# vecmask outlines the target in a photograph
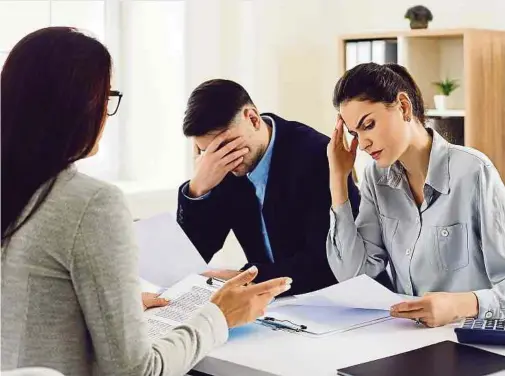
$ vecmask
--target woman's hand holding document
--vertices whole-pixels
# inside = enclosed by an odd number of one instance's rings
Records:
[[[142,292],[141,294],[142,298],[142,302],[144,311],[151,308],[154,308],[166,306],[169,302],[168,299],[160,297],[160,294],[151,292]]]
[[[209,284],[206,277],[194,274],[187,277],[165,291],[160,298],[169,300],[168,306],[148,310],[146,314],[149,325],[149,335],[157,339],[161,337],[178,325],[189,323],[198,311],[208,304],[214,304],[222,313],[228,327],[231,328],[252,322],[264,314],[267,306],[276,296],[290,289],[292,280],[287,277],[279,278],[257,284],[251,284],[258,272],[256,267],[252,267],[234,278],[229,280],[221,286],[217,286],[213,283]]]
[[[395,305],[391,308],[391,315],[394,317],[412,319],[429,327],[433,327],[442,326],[455,321],[460,320],[466,317],[476,317],[478,314],[478,304],[477,297],[471,292],[454,293],[438,292],[426,294],[421,298]],[[462,315],[457,312],[462,312]]]
[[[305,329],[297,331],[308,335],[323,336],[354,329],[364,326],[374,324],[391,318],[390,311],[391,307],[414,298],[396,294],[392,292],[371,278],[365,275],[361,275],[321,290],[306,294],[286,298],[282,298],[270,305],[266,315],[258,321],[262,324],[278,328],[287,322],[292,326]]]

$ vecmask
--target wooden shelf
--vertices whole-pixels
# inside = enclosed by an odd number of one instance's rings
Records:
[[[463,37],[465,33],[472,32],[479,32],[494,31],[492,30],[469,28],[463,28],[459,29],[423,29],[413,30],[409,29],[386,32],[372,32],[357,34],[352,34],[342,35],[339,39],[348,41],[371,40],[394,39],[402,37],[429,37],[433,38],[448,37]]]
[[[465,110],[459,109],[450,109],[442,110],[432,109],[428,109],[426,112],[426,116],[429,117],[464,117],[465,115]]]

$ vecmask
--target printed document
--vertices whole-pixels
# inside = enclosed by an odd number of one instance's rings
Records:
[[[210,301],[212,294],[216,291],[218,287],[209,285],[206,282],[207,278],[200,275],[193,274],[185,278],[173,286],[164,291],[161,297],[169,299],[169,304],[163,307],[146,310],[145,314],[148,324],[149,336],[152,338],[160,338],[169,333],[172,328],[182,324],[193,317],[198,311],[201,308]]]

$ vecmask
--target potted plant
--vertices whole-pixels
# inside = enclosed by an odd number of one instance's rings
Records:
[[[433,15],[429,9],[422,5],[418,5],[408,9],[404,17],[410,21],[410,29],[424,29],[428,28],[428,23],[433,20]]]
[[[437,87],[439,94],[434,96],[435,108],[438,110],[443,110],[447,109],[447,99],[451,93],[459,87],[458,80],[454,79],[450,79],[446,78],[447,79],[439,81],[432,83]]]

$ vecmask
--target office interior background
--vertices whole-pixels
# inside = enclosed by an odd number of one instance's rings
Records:
[[[407,9],[419,2],[407,0],[213,0],[0,0],[0,68],[15,43],[30,31],[50,25],[74,26],[91,34],[107,45],[114,59],[113,88],[122,91],[124,95],[118,114],[109,119],[98,155],[79,163],[78,168],[85,173],[114,183],[124,190],[134,218],[144,218],[163,212],[176,210],[178,186],[192,176],[192,144],[182,135],[182,120],[186,101],[191,91],[204,80],[219,77],[235,80],[246,88],[261,112],[275,112],[283,117],[303,122],[328,135],[334,126],[336,112],[332,105],[332,90],[340,74],[339,67],[342,52],[338,43],[339,36],[360,33],[367,34],[409,31],[409,21],[403,17]],[[434,16],[429,29],[460,29],[473,28],[505,30],[505,0],[424,0],[418,3],[429,8]],[[222,253],[216,256],[217,263],[240,267],[245,260],[236,242],[231,236]],[[361,152],[356,167],[358,176],[369,159]]]

